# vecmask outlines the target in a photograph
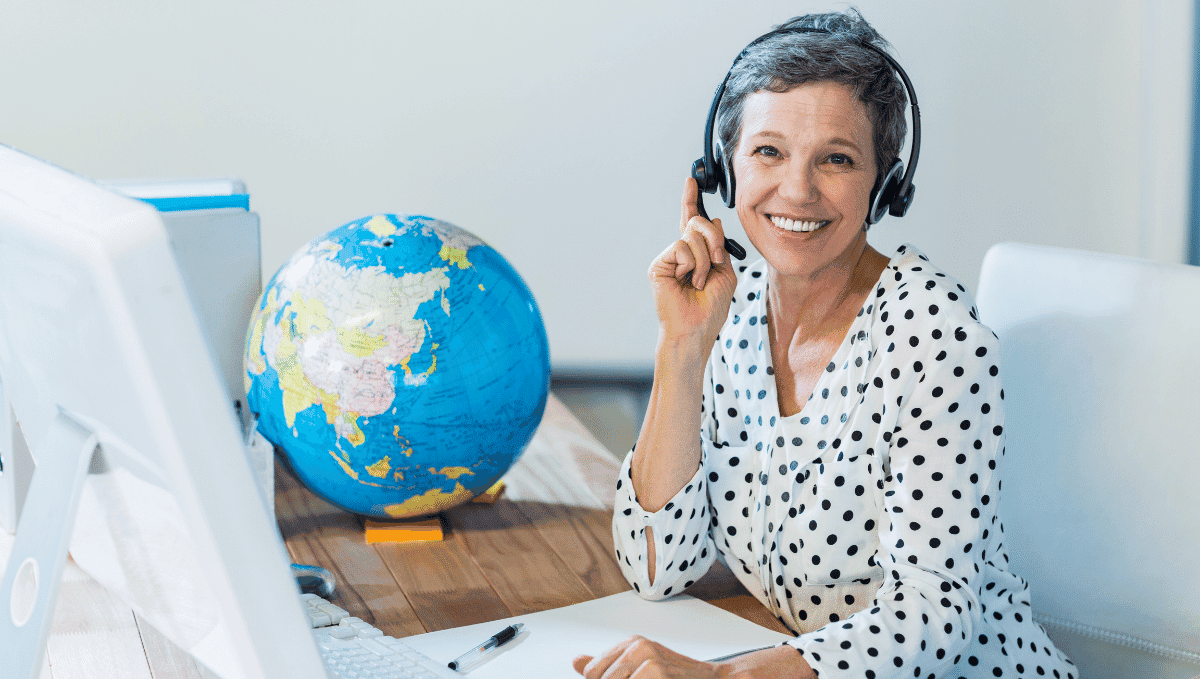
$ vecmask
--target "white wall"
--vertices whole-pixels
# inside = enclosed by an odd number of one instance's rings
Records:
[[[679,194],[690,163],[700,154],[703,122],[713,90],[743,44],[793,14],[844,6],[826,2],[674,0],[577,3],[467,0],[441,3],[392,1],[239,3],[78,2],[68,6],[9,0],[0,13],[0,141],[95,178],[238,175],[246,180],[263,224],[264,269],[269,275],[305,241],[358,216],[380,211],[430,214],[485,237],[520,270],[542,305],[556,367],[649,367],[657,330],[645,275],[647,264],[677,233]],[[890,41],[917,88],[925,128],[916,200],[905,220],[886,219],[871,234],[880,250],[911,241],[971,287],[986,248],[997,241],[1016,240],[1183,261],[1188,217],[1194,0],[1015,0],[1000,2],[861,0],[859,8]],[[736,218],[713,209],[731,227]]]

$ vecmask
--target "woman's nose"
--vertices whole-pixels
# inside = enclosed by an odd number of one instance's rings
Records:
[[[781,181],[778,192],[782,198],[800,204],[815,202],[819,196],[819,189],[816,182],[815,169],[804,164],[795,163],[789,165]]]

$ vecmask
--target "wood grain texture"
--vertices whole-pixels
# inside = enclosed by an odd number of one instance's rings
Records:
[[[556,554],[537,528],[521,512],[512,501],[502,499],[493,505],[468,504],[446,513],[445,518],[454,530],[460,531],[474,560],[496,593],[514,616],[582,602],[594,598],[582,582]]]
[[[384,561],[401,585],[407,598],[427,631],[434,631],[505,618],[513,614],[499,597],[472,557],[461,534],[452,529],[444,540],[436,543],[376,545]]]
[[[611,511],[529,501],[515,502],[520,512],[533,524],[553,551],[596,599],[631,589],[616,563],[611,530]]]
[[[370,623],[391,636],[402,637],[427,631],[406,598],[404,592],[374,546],[366,544],[360,519],[325,502],[301,485],[284,464],[276,464],[276,515],[285,543],[294,562],[322,566],[334,573],[338,586],[333,602],[345,609],[352,615]]]

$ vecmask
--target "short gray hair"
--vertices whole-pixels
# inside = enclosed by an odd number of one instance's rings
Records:
[[[796,17],[778,26],[774,30],[803,27],[821,29],[829,32],[799,32],[774,35],[748,48],[729,74],[718,115],[718,135],[728,163],[740,139],[745,99],[749,94],[762,90],[783,93],[808,82],[831,81],[849,86],[857,98],[865,104],[873,129],[873,140],[878,186],[880,177],[899,154],[907,129],[904,113],[908,98],[904,86],[887,61],[864,43],[886,50],[890,46],[855,8],[845,11]]]

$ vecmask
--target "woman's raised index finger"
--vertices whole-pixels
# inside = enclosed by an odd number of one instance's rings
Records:
[[[720,218],[715,218],[709,221],[697,216],[692,218],[687,225],[683,238],[687,238],[689,230],[698,234],[705,240],[712,262],[717,264],[724,263],[728,257],[724,247],[725,236]]]
[[[698,185],[695,179],[689,175],[685,182],[681,206],[680,234],[685,232],[689,221],[694,217],[699,215],[697,204],[699,193]]]

